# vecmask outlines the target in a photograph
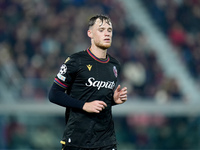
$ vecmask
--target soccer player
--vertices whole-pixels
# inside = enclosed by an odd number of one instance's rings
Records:
[[[120,65],[118,61],[112,57],[107,53],[107,49],[111,46],[113,29],[112,28],[112,24],[110,18],[104,15],[95,15],[89,21],[89,28],[87,32],[88,35],[91,39],[91,46],[86,50],[73,54],[65,60],[61,67],[59,72],[56,76],[53,84],[49,93],[49,100],[54,103],[61,106],[66,107],[66,111],[65,115],[66,121],[66,127],[61,142],[63,150],[117,150],[117,145],[112,116],[112,106],[118,104],[124,103],[127,99],[127,87],[121,88],[119,84],[116,89],[116,84],[120,69]]]

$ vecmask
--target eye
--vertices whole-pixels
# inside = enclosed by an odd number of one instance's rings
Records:
[[[108,32],[112,32],[112,28],[110,28],[109,27]]]
[[[103,32],[103,29],[99,29],[100,32]]]

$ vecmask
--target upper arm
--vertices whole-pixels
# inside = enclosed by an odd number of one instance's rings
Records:
[[[70,87],[74,80],[74,78],[76,75],[78,68],[77,68],[78,66],[76,60],[77,59],[73,56],[70,57],[69,56],[61,66],[59,71],[54,80],[55,83],[61,87],[67,90]]]

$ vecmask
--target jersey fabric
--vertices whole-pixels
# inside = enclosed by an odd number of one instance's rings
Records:
[[[61,143],[68,146],[72,146],[86,148],[94,148],[117,144],[116,143],[116,138],[114,128],[114,123],[112,119],[112,107],[114,103],[113,96],[114,90],[117,80],[118,74],[120,70],[120,66],[119,62],[108,54],[106,59],[100,59],[95,56],[88,48],[87,50],[76,53],[67,58],[61,67],[59,72],[55,78],[54,82],[60,86],[66,89],[68,94],[73,98],[86,102],[90,102],[96,100],[100,100],[104,101],[107,105],[107,107],[99,113],[89,113],[77,108],[66,108],[66,119],[67,121],[66,126]]]

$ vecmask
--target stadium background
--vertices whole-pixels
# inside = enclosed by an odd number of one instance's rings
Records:
[[[119,83],[128,87],[129,91],[128,98],[128,102],[121,106],[114,106],[113,111],[116,128],[116,132],[120,150],[144,150],[149,149],[153,150],[172,149],[200,149],[200,122],[199,118],[200,114],[199,106],[200,76],[200,0],[194,0],[84,0],[0,0],[0,150],[6,150],[10,149],[19,150],[44,150],[49,149],[51,150],[60,149],[59,142],[64,129],[64,109],[49,102],[47,98],[48,91],[60,66],[69,55],[88,47],[90,43],[90,39],[86,36],[87,28],[87,21],[94,14],[101,13],[109,15],[113,22],[114,32],[113,43],[108,52],[119,60],[122,65],[122,70]]]

